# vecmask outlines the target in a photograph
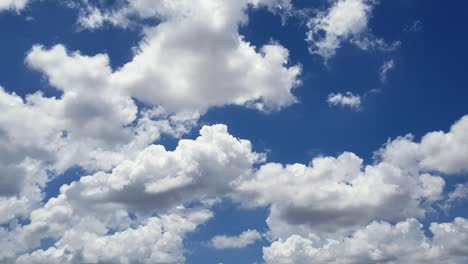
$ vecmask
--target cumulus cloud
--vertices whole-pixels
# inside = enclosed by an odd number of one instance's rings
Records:
[[[135,49],[134,57],[120,68],[113,69],[106,54],[85,55],[59,44],[51,47],[36,45],[27,53],[26,64],[44,75],[51,86],[57,89],[59,96],[49,97],[39,92],[22,97],[0,88],[0,245],[0,263],[184,263],[183,242],[185,236],[214,215],[209,208],[216,199],[229,198],[249,207],[266,207],[270,210],[267,222],[273,244],[263,251],[267,263],[392,262],[466,262],[466,233],[467,220],[458,217],[453,223],[431,224],[432,238],[425,236],[417,219],[421,219],[446,197],[449,204],[466,198],[466,186],[461,185],[446,196],[443,192],[446,183],[439,174],[467,173],[468,117],[464,117],[447,132],[429,132],[417,143],[411,135],[389,141],[369,164],[352,152],[345,152],[335,157],[316,157],[308,164],[257,163],[266,161],[264,155],[253,151],[250,141],[231,136],[224,125],[203,126],[197,139],[181,139],[173,151],[155,143],[163,133],[179,137],[191,129],[201,115],[213,107],[236,105],[267,111],[278,110],[297,102],[292,90],[299,84],[300,66],[290,64],[288,49],[273,41],[255,48],[239,32],[239,26],[248,23],[248,9],[265,8],[272,12],[284,12],[293,8],[288,0],[193,1],[171,0],[116,1],[118,7],[107,10],[93,5],[91,1],[75,2],[81,10],[80,24],[93,30],[107,23],[125,27],[139,19],[157,19],[158,25],[143,25],[142,40]],[[390,49],[396,47],[370,35],[367,29],[371,11],[376,2],[368,0],[335,0],[326,12],[321,13],[309,23],[311,52],[330,59],[344,40],[363,48]],[[57,197],[42,202],[45,184],[74,166],[84,169],[85,176],[61,187]],[[260,240],[261,236],[256,230],[249,230],[237,236],[217,236],[211,241],[215,248],[241,248]],[[361,98],[351,93],[329,95],[329,104],[359,109]],[[11,9],[22,9],[21,2],[1,1]],[[392,67],[385,66],[385,76]]]
[[[433,223],[429,226],[433,236],[429,237],[425,235],[421,224],[415,219],[411,219],[392,225],[386,222],[374,222],[362,229],[354,231],[351,236],[338,239],[323,240],[313,237],[292,236],[285,240],[276,241],[269,247],[263,249],[265,261],[269,264],[277,264],[328,263],[415,263],[466,263],[468,259],[468,251],[465,246],[468,241],[468,219],[458,218],[453,223]]]
[[[334,0],[331,7],[328,10],[320,12],[308,22],[307,42],[310,44],[309,51],[313,54],[321,55],[326,61],[336,54],[336,50],[340,48],[343,42],[349,41],[364,50],[371,49],[393,50],[399,46],[398,42],[391,44],[387,44],[384,40],[373,37],[368,28],[368,24],[371,16],[372,10],[377,3],[375,0]]]
[[[152,263],[156,262],[171,263],[180,263],[182,254],[180,249],[183,235],[211,217],[211,211],[184,209],[183,205],[213,197],[223,197],[234,191],[235,184],[250,175],[254,163],[263,160],[263,155],[252,152],[250,141],[239,140],[228,133],[225,125],[204,126],[196,140],[181,140],[174,151],[167,151],[162,145],[151,145],[144,149],[135,159],[123,161],[110,172],[98,172],[93,175],[82,177],[77,181],[61,187],[59,196],[51,199],[43,206],[30,212],[30,224],[17,227],[3,243],[5,247],[14,247],[13,255],[5,256],[0,261],[6,261],[20,255],[19,260],[29,263],[57,257],[57,263],[104,262],[113,262]],[[42,239],[55,240],[54,247],[31,251],[39,246]],[[160,218],[146,218],[155,215],[168,216],[167,225],[160,226]],[[131,247],[119,250],[124,241],[142,242]],[[147,230],[154,228],[157,234],[151,235]],[[189,217],[189,224],[179,217]],[[149,233],[137,239],[140,233]],[[248,234],[246,238],[252,239],[252,234]],[[183,228],[188,224],[190,228]],[[109,232],[116,230],[115,234]]]
[[[346,152],[337,157],[320,157],[313,159],[309,166],[301,164],[284,165],[273,163],[262,165],[255,175],[254,179],[245,181],[240,185],[239,189],[244,192],[245,204],[252,206],[269,206],[270,212],[267,222],[271,230],[271,235],[275,238],[284,238],[294,234],[343,234],[357,227],[365,225],[376,219],[384,219],[392,221],[396,221],[412,217],[424,217],[431,203],[440,199],[445,183],[441,177],[415,172],[410,172],[385,162],[364,166],[363,160],[352,153]]]
[[[135,57],[111,76],[112,87],[119,87],[134,97],[148,104],[159,105],[172,112],[197,112],[203,114],[209,107],[233,104],[246,106],[262,110],[277,110],[297,102],[291,91],[299,84],[300,66],[288,64],[289,51],[279,44],[274,42],[258,47],[253,46],[238,33],[238,25],[247,23],[246,9],[264,7],[273,11],[280,7],[287,9],[290,5],[289,1],[245,1],[161,1],[130,1],[118,10],[119,24],[124,23],[132,15],[143,18],[159,18],[162,22],[153,27],[145,27],[143,40],[137,47]]]
[[[350,109],[357,110],[361,105],[361,97],[350,92],[346,92],[345,94],[339,93],[332,93],[328,95],[327,101],[330,106],[336,106],[349,107]]]
[[[0,145],[3,149],[0,153],[0,181],[2,186],[0,190],[0,222],[4,223],[17,216],[26,216],[28,212],[38,206],[43,196],[42,191],[48,181],[58,176],[73,166],[79,166],[89,171],[104,169],[108,170],[127,158],[133,157],[163,133],[178,135],[184,133],[192,126],[191,122],[173,115],[168,116],[156,109],[138,111],[133,101],[117,92],[107,91],[109,97],[99,90],[92,92],[82,87],[65,85],[61,98],[45,97],[39,92],[29,95],[24,99],[13,93],[9,93],[0,87],[0,108],[3,114],[0,118]],[[88,70],[93,73],[93,62],[77,55],[75,59],[84,61],[75,72]],[[45,58],[29,56],[27,61],[37,66],[40,62],[45,63]],[[65,79],[69,77],[66,73],[56,72],[50,82],[60,87],[63,85],[53,78],[58,75]],[[71,84],[75,80],[69,80]]]
[[[454,124],[448,132],[431,132],[426,134],[418,144],[409,136],[398,138],[387,143],[379,150],[372,165],[365,165],[362,159],[350,152],[346,152],[336,157],[318,157],[313,159],[309,165],[301,164],[287,164],[269,163],[261,166],[252,178],[242,182],[238,188],[242,194],[241,200],[249,206],[269,206],[270,214],[267,221],[273,238],[286,238],[292,235],[326,234],[330,236],[344,234],[357,227],[365,225],[376,219],[391,221],[398,221],[413,217],[422,218],[433,209],[435,203],[442,200],[445,181],[438,174],[446,174],[467,173],[467,156],[466,135],[468,131],[468,117],[466,116]],[[459,186],[452,199],[463,194],[463,188]]]
[[[61,44],[49,48],[37,44],[27,53],[26,62],[28,66],[44,74],[49,83],[62,94],[58,97],[45,97],[40,91],[22,98],[0,88],[0,107],[5,114],[0,119],[0,144],[4,150],[0,155],[5,156],[0,165],[2,169],[0,196],[8,196],[7,201],[1,202],[0,210],[9,210],[4,215],[21,215],[34,204],[41,200],[41,190],[47,181],[74,166],[79,166],[88,171],[109,170],[126,159],[135,158],[141,150],[159,138],[162,133],[178,136],[188,132],[199,117],[211,107],[233,104],[245,106],[267,111],[277,110],[297,101],[290,91],[299,84],[300,66],[288,66],[288,50],[278,44],[271,43],[257,49],[244,40],[237,31],[238,25],[247,21],[246,9],[264,7],[274,11],[281,7],[288,10],[290,1],[203,1],[199,3],[182,1],[129,1],[125,9],[132,9],[133,14],[146,18],[154,17],[162,20],[157,26],[145,28],[143,40],[136,49],[135,57],[120,69],[112,70],[107,54],[83,55],[78,51],[70,52]],[[134,98],[147,103],[148,108],[137,107]],[[34,171],[38,175],[34,177],[27,176],[27,171]],[[31,197],[26,198],[26,188]],[[16,213],[10,212],[14,208],[18,209]]]
[[[27,5],[28,1],[29,0],[0,0],[0,12],[4,10],[9,10],[20,11]]]
[[[86,55],[76,51],[69,51],[61,44],[50,47],[35,45],[27,54],[25,62],[31,68],[43,74],[51,86],[57,89],[59,96],[47,97],[39,91],[24,97],[0,89],[0,145],[3,149],[0,153],[0,224],[14,223],[20,218],[30,220],[29,224],[2,229],[2,248],[13,249],[0,257],[4,261],[12,261],[20,255],[18,260],[26,263],[55,262],[182,262],[181,243],[185,232],[183,220],[178,219],[181,229],[176,232],[164,232],[169,228],[162,224],[161,243],[157,234],[140,240],[150,248],[143,255],[138,247],[118,249],[124,239],[132,239],[149,228],[158,228],[162,215],[172,215],[174,209],[183,204],[211,197],[222,197],[231,193],[238,181],[250,174],[254,163],[263,159],[262,155],[252,152],[250,142],[236,139],[228,134],[225,126],[204,127],[196,140],[182,140],[175,151],[167,151],[163,146],[152,145],[163,133],[179,137],[190,130],[202,114],[212,107],[227,105],[240,105],[265,111],[278,110],[296,102],[292,91],[299,83],[300,67],[289,63],[287,49],[272,41],[260,47],[253,46],[238,33],[238,26],[248,22],[247,8],[266,8],[274,13],[291,8],[288,0],[246,1],[129,1],[122,4],[123,11],[116,11],[112,17],[116,25],[135,17],[160,19],[159,25],[143,27],[143,39],[135,50],[134,58],[119,69],[112,69],[107,54]],[[89,175],[61,188],[60,195],[42,204],[46,183],[75,166],[81,167]],[[99,10],[89,22],[89,26],[100,26],[111,17],[106,10]],[[2,1],[3,5],[18,10],[24,6],[21,1]],[[44,238],[54,240],[53,247],[36,250]],[[148,252],[167,252],[167,257]],[[125,258],[121,255],[123,251],[130,254]],[[137,100],[146,104],[137,104]]]
[[[142,224],[134,228],[130,228],[107,235],[101,230],[97,230],[93,233],[89,228],[81,229],[75,226],[67,231],[62,238],[51,247],[45,250],[40,249],[31,253],[20,256],[15,263],[109,263],[182,263],[186,260],[183,254],[183,240],[186,234],[196,229],[199,224],[204,222],[212,216],[211,212],[207,211],[199,211],[183,216],[172,214],[164,215],[160,217],[152,217],[144,220]]]
[[[230,192],[235,182],[250,174],[253,164],[262,160],[263,156],[253,152],[249,141],[236,139],[227,132],[226,126],[219,125],[209,127],[205,126],[200,131],[200,136],[194,140],[181,140],[174,151],[167,151],[162,145],[152,145],[146,148],[133,160],[127,160],[118,165],[109,173],[99,172],[93,175],[83,177],[62,192],[65,196],[79,199],[81,203],[98,205],[115,203],[123,205],[131,211],[150,211],[168,209],[184,203],[205,198],[222,196]]]
[[[258,231],[254,230],[248,230],[244,232],[237,236],[227,236],[223,235],[219,236],[216,236],[212,238],[211,242],[214,248],[221,249],[227,249],[234,248],[236,249],[243,248],[255,243],[256,241],[261,240],[261,235]]]
[[[377,153],[379,157],[385,161],[398,166],[403,167],[428,171],[437,171],[449,174],[458,174],[468,172],[468,150],[468,136],[468,116],[465,116],[453,124],[448,132],[439,131],[427,133],[419,142],[414,142],[414,136],[410,135],[399,137],[389,142]]]

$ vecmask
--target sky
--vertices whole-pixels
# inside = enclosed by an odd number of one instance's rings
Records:
[[[468,4],[463,1],[379,0],[0,0],[0,263],[224,263],[272,264],[331,263],[468,263],[468,99],[466,66],[468,37],[465,20],[468,15]]]

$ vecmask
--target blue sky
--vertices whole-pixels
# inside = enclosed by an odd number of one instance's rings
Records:
[[[468,37],[464,19],[468,16],[468,3],[439,1],[317,0],[168,1],[164,0],[92,1],[0,0],[0,111],[0,185],[0,263],[343,263],[387,263],[467,263],[468,251],[457,246],[468,243],[468,181],[468,97],[466,68]],[[423,240],[430,248],[420,247]]]

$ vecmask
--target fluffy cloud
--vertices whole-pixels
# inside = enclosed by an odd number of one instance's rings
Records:
[[[337,49],[340,48],[342,42],[346,41],[350,41],[362,49],[367,49],[374,48],[386,50],[391,50],[397,48],[400,43],[396,42],[390,45],[385,43],[382,39],[378,39],[372,36],[368,31],[368,24],[372,10],[377,1],[373,0],[334,0],[331,7],[327,10],[323,12],[319,12],[317,16],[311,19],[308,24],[309,29],[306,40],[310,44],[309,51],[313,54],[321,55],[326,61],[335,55]]]
[[[252,244],[261,239],[261,235],[258,231],[254,230],[248,230],[244,232],[237,236],[216,236],[212,238],[211,242],[213,246],[214,247],[218,249],[241,248],[243,248]]]
[[[184,236],[189,232],[194,230],[200,224],[204,222],[212,216],[211,212],[207,211],[199,211],[183,216],[175,214],[164,215],[160,217],[152,217],[144,220],[144,223],[134,228],[130,228],[108,235],[99,232],[95,233],[87,229],[82,230],[75,228],[68,230],[64,235],[54,246],[44,250],[41,249],[19,257],[15,263],[120,263],[183,263],[185,259],[182,248]]]
[[[27,53],[26,64],[44,75],[51,86],[57,89],[58,97],[46,97],[39,91],[23,98],[0,88],[0,144],[2,148],[0,163],[0,223],[15,223],[18,217],[30,220],[30,224],[1,230],[8,237],[2,241],[2,247],[15,249],[2,256],[2,260],[13,260],[17,254],[26,254],[19,260],[30,263],[50,259],[58,262],[103,261],[146,262],[167,260],[142,255],[143,260],[136,258],[122,259],[118,256],[119,250],[110,252],[105,256],[97,256],[93,249],[85,246],[93,241],[109,245],[118,244],[122,237],[130,238],[153,224],[152,220],[144,221],[152,213],[169,212],[179,205],[213,196],[224,196],[233,191],[234,185],[250,172],[253,164],[263,158],[252,151],[249,141],[236,139],[228,134],[224,126],[203,127],[200,137],[194,141],[183,140],[175,151],[166,151],[163,146],[151,145],[163,133],[179,136],[187,132],[201,115],[211,107],[235,104],[267,111],[280,109],[297,101],[291,92],[299,83],[300,66],[289,66],[287,49],[273,42],[258,48],[251,45],[238,32],[239,25],[247,22],[247,9],[264,7],[274,12],[291,8],[289,1],[129,1],[122,14],[126,19],[115,18],[118,24],[136,14],[141,18],[155,18],[161,21],[159,25],[144,28],[143,39],[136,49],[134,58],[120,69],[112,70],[107,54],[84,55],[78,51],[70,52],[61,44],[49,48],[37,44]],[[59,196],[42,205],[43,190],[47,182],[77,165],[91,174],[71,184],[62,186]],[[31,252],[38,247],[43,239],[53,239],[54,247]],[[181,234],[175,234],[174,253],[181,245]],[[97,16],[107,12],[103,11],[94,17],[98,24],[106,20]],[[20,10],[19,1],[7,7]],[[137,107],[136,99],[143,101],[147,106]],[[82,233],[90,233],[82,238],[90,241],[79,240]],[[143,238],[142,243],[157,243]],[[174,262],[182,262],[180,258],[172,258]],[[138,214],[137,220],[133,219],[132,214]]]
[[[228,134],[226,125],[204,126],[196,140],[181,140],[174,151],[167,151],[161,145],[152,145],[143,150],[134,160],[127,160],[118,165],[110,172],[98,172],[93,175],[83,177],[78,181],[61,187],[59,197],[51,199],[42,207],[31,212],[29,224],[15,228],[10,234],[10,238],[3,242],[5,247],[14,247],[15,251],[9,254],[25,255],[18,259],[27,263],[40,262],[44,259],[57,257],[57,262],[97,262],[101,261],[139,263],[167,262],[181,263],[181,257],[180,247],[183,235],[210,217],[212,213],[201,210],[178,209],[182,205],[212,197],[223,197],[233,191],[236,183],[251,174],[253,164],[263,159],[262,155],[252,152],[250,142],[245,140],[239,140]],[[54,247],[30,252],[31,249],[36,249],[45,238],[55,241]],[[135,243],[136,239],[142,243],[131,247],[125,247],[129,255],[122,255],[118,246],[129,242]],[[167,222],[170,226],[159,227],[161,219],[146,218],[155,215],[169,215]],[[146,233],[155,226],[158,227],[154,232],[161,235],[136,238],[141,233]],[[171,253],[168,258],[175,259],[173,254],[178,255],[177,260],[163,261],[165,252]],[[194,219],[186,223],[181,218],[185,215]],[[4,256],[3,262],[16,256]],[[141,246],[145,254],[139,255]],[[183,228],[188,224],[190,228]],[[104,247],[109,250],[100,250]],[[170,247],[165,251],[165,246]]]
[[[384,162],[373,165],[363,166],[363,160],[352,153],[346,152],[336,158],[332,157],[321,157],[313,159],[309,166],[301,164],[284,165],[273,163],[264,165],[257,171],[254,179],[245,181],[238,188],[245,193],[246,203],[251,206],[270,206],[270,215],[267,221],[273,237],[285,238],[293,234],[300,234],[307,235],[311,233],[328,234],[338,234],[345,233],[356,227],[365,225],[375,219],[399,220],[411,217],[423,217],[432,201],[440,200],[445,183],[443,179],[439,177],[405,170]]]
[[[24,99],[13,93],[9,93],[0,87],[0,110],[4,113],[0,119],[0,145],[2,149],[0,153],[0,222],[4,223],[17,216],[26,216],[29,211],[38,206],[42,198],[42,190],[48,181],[72,167],[77,165],[87,170],[109,169],[127,158],[134,157],[137,153],[155,140],[163,133],[178,135],[187,131],[192,126],[191,122],[173,115],[169,116],[158,110],[140,110],[138,118],[135,103],[127,97],[108,91],[109,97],[98,91],[91,92],[80,86],[68,86],[69,83],[76,83],[73,78],[59,71],[51,73],[51,84],[63,87],[61,98],[45,97],[39,92],[29,95]],[[75,55],[71,60],[83,60],[79,67],[75,66],[77,75],[85,79],[85,74],[79,74],[80,70],[93,72],[93,61],[89,61],[88,58]],[[45,58],[36,57],[38,47],[28,55],[28,62],[43,66],[48,63],[53,64],[50,59],[60,59],[58,55]],[[63,79],[70,78],[65,85],[54,79],[58,75]],[[53,51],[60,51],[60,47]],[[136,125],[130,127],[131,122]]]
[[[97,206],[101,204],[121,204],[131,211],[150,211],[168,209],[186,202],[205,198],[222,196],[231,191],[233,183],[249,175],[254,163],[261,160],[263,156],[252,152],[250,142],[245,140],[239,140],[228,134],[226,126],[218,125],[209,127],[205,126],[200,131],[200,136],[194,140],[181,140],[174,151],[167,151],[162,145],[153,145],[146,148],[133,160],[127,160],[117,166],[109,173],[99,172],[91,176],[83,177],[63,191],[64,195],[83,204],[93,204]]]
[[[346,152],[336,157],[320,157],[313,159],[310,165],[298,164],[285,165],[274,163],[269,163],[261,166],[252,179],[245,180],[238,187],[242,194],[242,199],[247,206],[270,206],[270,215],[267,221],[273,238],[286,238],[292,235],[327,234],[331,236],[345,234],[354,228],[365,225],[376,219],[391,221],[398,221],[413,217],[422,218],[432,207],[436,201],[442,200],[445,181],[433,173],[466,173],[467,169],[468,149],[466,138],[468,131],[468,115],[454,124],[448,132],[431,132],[426,134],[419,143],[413,142],[411,136],[401,137],[389,142],[377,152],[375,162],[371,165],[364,165],[363,160],[352,153]],[[463,195],[463,188],[459,187],[450,199]]]
[[[279,6],[287,9],[290,5],[289,1],[171,1],[161,0],[159,1],[130,1],[117,11],[120,15],[117,24],[125,24],[126,19],[132,14],[142,18],[157,18],[162,20],[157,26],[145,28],[143,40],[138,47],[134,58],[111,76],[112,87],[118,87],[138,99],[148,104],[159,105],[171,112],[195,112],[203,114],[209,107],[232,104],[243,105],[263,110],[277,110],[296,102],[296,98],[290,93],[300,82],[298,78],[301,70],[299,66],[288,66],[289,51],[275,42],[257,48],[253,46],[238,33],[239,24],[247,23],[247,16],[245,12],[248,7],[266,7],[273,11]],[[103,10],[104,14],[109,11]]]
[[[0,0],[0,12],[3,10],[13,10],[17,11],[17,12],[21,10],[27,5],[28,1],[29,0]]]
[[[292,236],[285,240],[279,240],[263,250],[266,263],[270,264],[333,263],[420,263],[466,263],[468,259],[468,251],[465,246],[468,241],[468,220],[458,217],[453,223],[432,223],[430,227],[433,236],[429,237],[425,235],[421,225],[416,219],[411,219],[392,225],[386,222],[374,222],[362,229],[356,230],[351,236],[335,240],[322,240],[316,237],[310,237]]]
[[[327,99],[328,104],[332,106],[337,106],[348,107],[352,109],[358,109],[361,105],[361,97],[350,92],[348,92],[344,94],[340,93],[334,94],[335,93],[329,94],[329,95]]]
[[[378,154],[382,160],[401,167],[430,171],[437,171],[449,174],[465,173],[468,172],[468,141],[467,135],[468,133],[468,116],[464,116],[452,126],[448,132],[439,131],[435,132],[430,132],[423,136],[420,142],[414,142],[414,137],[411,135],[400,137],[387,143],[385,147]]]

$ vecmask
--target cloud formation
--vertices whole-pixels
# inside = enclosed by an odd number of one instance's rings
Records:
[[[273,11],[280,7],[289,8],[289,1],[231,1],[220,3],[216,1],[204,1],[199,3],[182,1],[129,1],[127,6],[142,17],[155,17],[162,20],[160,25],[144,28],[144,36],[135,53],[135,57],[121,68],[113,71],[107,54],[84,55],[77,51],[68,51],[64,45],[58,44],[52,47],[36,45],[27,53],[26,64],[44,75],[51,86],[62,94],[58,97],[46,97],[39,91],[23,98],[0,88],[0,108],[4,114],[0,119],[0,144],[3,148],[0,166],[3,172],[0,176],[0,209],[1,213],[0,222],[4,223],[17,216],[26,216],[29,211],[37,207],[43,196],[42,190],[47,182],[77,165],[87,171],[110,170],[125,160],[134,158],[146,147],[158,139],[162,133],[178,137],[189,131],[195,124],[200,115],[212,107],[235,104],[267,111],[280,109],[297,101],[291,90],[299,84],[300,66],[288,66],[288,50],[276,43],[267,44],[258,49],[250,45],[237,31],[239,24],[247,22],[246,8],[263,8]],[[145,102],[146,106],[137,106],[135,99]]]
[[[212,238],[211,242],[214,248],[221,249],[238,249],[243,248],[255,243],[262,238],[261,234],[255,230],[248,230],[243,232],[237,236],[227,236],[223,235],[219,236],[216,236]]]
[[[0,0],[0,12],[6,10],[13,10],[17,12],[21,11],[28,3],[28,0]]]
[[[252,46],[238,31],[239,25],[248,23],[247,8],[267,8],[273,11],[278,7],[289,8],[289,1],[201,1],[160,1],[130,1],[119,10],[117,25],[124,24],[130,13],[142,18],[154,17],[162,20],[157,26],[144,28],[144,38],[136,50],[135,57],[129,62],[110,76],[109,84],[123,90],[143,102],[154,105],[159,105],[171,112],[195,112],[203,114],[210,107],[233,104],[246,106],[262,110],[277,110],[297,102],[291,91],[300,84],[299,75],[302,69],[297,65],[289,65],[289,51],[278,43],[272,42],[261,47]],[[89,22],[84,24],[93,27]]]
[[[269,162],[265,154],[255,152],[250,140],[237,138],[229,133],[226,124],[203,125],[195,139],[179,139],[197,125],[198,119],[210,109],[230,105],[242,106],[265,112],[280,110],[299,101],[292,92],[300,83],[301,65],[290,61],[289,50],[273,40],[256,47],[238,32],[240,27],[247,25],[251,10],[264,9],[274,14],[286,14],[294,8],[290,0],[144,0],[114,1],[108,9],[105,4],[85,0],[66,3],[79,11],[78,25],[93,31],[107,25],[129,28],[139,23],[142,39],[134,49],[133,58],[121,67],[113,70],[108,54],[87,54],[69,50],[62,43],[52,46],[34,45],[26,54],[25,65],[42,74],[49,85],[56,89],[57,96],[46,96],[40,91],[22,97],[0,86],[0,235],[0,263],[185,263],[184,238],[214,216],[210,201],[230,200],[242,207],[261,208],[268,212],[266,237],[272,244],[262,249],[266,263],[463,263],[468,262],[468,219],[456,218],[453,222],[429,224],[432,235],[425,234],[421,222],[429,214],[467,200],[467,183],[445,192],[446,177],[468,173],[468,116],[461,117],[448,131],[429,132],[420,139],[407,135],[390,140],[379,149],[372,160],[366,161],[355,153],[346,151],[334,156],[317,156],[309,164]],[[349,42],[363,49],[395,49],[399,43],[390,44],[373,36],[369,27],[372,10],[378,2],[373,0],[333,0],[329,9],[319,13],[308,22],[309,51],[329,60],[343,43]],[[242,249],[263,239],[257,230],[248,230],[236,236],[219,235],[212,238],[211,245],[217,249]],[[47,185],[74,167],[82,170],[79,178],[61,186],[57,196],[49,199],[44,192]],[[331,105],[359,109],[362,101],[360,96],[348,92],[328,95],[327,102]],[[22,10],[28,1],[0,1],[0,10]],[[163,134],[178,138],[177,146],[172,151],[157,142]],[[380,76],[383,83],[395,63],[390,59],[382,67]]]
[[[382,39],[374,37],[368,30],[368,26],[374,6],[378,3],[376,0],[333,0],[331,6],[328,10],[319,12],[315,17],[311,18],[307,25],[309,29],[306,40],[309,44],[309,49],[310,53],[318,55],[324,58],[325,62],[336,54],[336,50],[340,48],[343,42],[349,42],[354,44],[364,50],[370,49],[393,50],[399,46],[398,42],[388,44]]]
[[[327,101],[330,106],[335,106],[348,107],[351,109],[356,110],[360,108],[362,101],[361,102],[361,97],[350,92],[346,92],[345,94],[339,93],[332,93],[328,95]]]
[[[385,83],[387,80],[388,73],[395,68],[395,61],[392,59],[385,61],[382,65],[380,71],[379,77],[380,77],[381,82]]]
[[[265,261],[269,264],[283,264],[330,263],[347,263],[351,264],[366,263],[441,263],[466,263],[468,259],[468,251],[465,246],[468,241],[468,220],[461,218],[456,218],[454,222],[448,223],[432,223],[429,228],[433,236],[429,237],[425,234],[420,223],[415,219],[409,219],[393,225],[386,222],[374,222],[362,229],[354,231],[351,236],[339,239],[323,240],[312,237],[291,236],[286,240],[280,240],[275,242],[269,247],[263,249]]]
[[[29,224],[14,228],[0,246],[15,248],[12,252],[0,257],[0,261],[6,262],[18,256],[25,263],[37,263],[49,258],[57,258],[57,263],[104,262],[117,262],[148,263],[160,262],[179,263],[183,260],[181,248],[184,233],[193,230],[212,216],[211,212],[203,209],[184,209],[182,205],[212,197],[223,197],[234,191],[234,184],[251,174],[253,163],[261,161],[262,156],[251,151],[250,141],[236,139],[227,133],[227,128],[221,125],[203,127],[198,138],[194,140],[181,140],[174,151],[167,151],[161,145],[151,145],[144,150],[133,160],[127,160],[118,165],[110,172],[98,172],[93,175],[82,177],[77,181],[61,187],[59,196],[51,199],[42,207],[31,211]],[[45,238],[56,242],[49,248],[35,250]],[[135,246],[119,250],[123,243],[131,240]],[[147,231],[155,228],[154,235]],[[156,214],[161,217],[147,218]],[[110,249],[100,250],[101,246]],[[141,249],[146,253],[140,256]]]
[[[377,154],[384,160],[397,166],[426,171],[437,171],[449,174],[462,174],[468,172],[468,163],[465,161],[468,160],[468,140],[467,136],[468,130],[468,116],[465,116],[453,124],[448,132],[438,131],[428,133],[421,138],[420,142],[414,142],[414,136],[410,135],[399,137],[387,143],[385,147]]]

